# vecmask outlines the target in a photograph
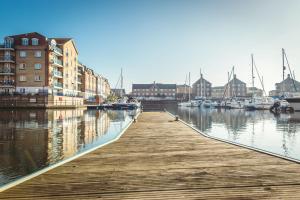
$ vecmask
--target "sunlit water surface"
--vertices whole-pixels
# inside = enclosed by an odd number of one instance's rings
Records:
[[[300,160],[300,112],[296,112],[291,114],[285,114],[275,115],[267,111],[256,111],[234,110],[228,110],[206,109],[194,108],[178,107],[175,105],[166,107],[168,111],[179,116],[179,118],[192,125],[199,130],[211,136],[231,141],[237,143],[257,148],[288,157]]]
[[[75,110],[19,110],[15,111],[0,111],[0,187],[12,181],[35,172],[46,167],[54,164],[97,146],[107,143],[117,138],[124,128],[128,126],[136,112],[134,111],[97,111]]]

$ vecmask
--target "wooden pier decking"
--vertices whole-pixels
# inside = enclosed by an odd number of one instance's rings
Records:
[[[300,165],[292,162],[243,148],[206,138],[200,135],[192,129],[180,122],[175,122],[167,113],[159,112],[141,113],[137,123],[133,124],[118,141],[52,170],[6,191],[0,193],[0,199],[137,199],[248,199],[300,199]]]

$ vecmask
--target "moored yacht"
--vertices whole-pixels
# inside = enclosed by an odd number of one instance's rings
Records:
[[[299,113],[300,109],[300,97],[288,97],[290,98],[285,98],[285,99],[294,110],[294,111],[298,111]]]

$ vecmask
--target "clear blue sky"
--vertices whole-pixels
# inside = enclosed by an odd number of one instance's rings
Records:
[[[104,1],[98,0],[51,0],[19,0],[17,1],[1,1],[1,22],[0,37],[34,31],[39,32],[49,37],[70,37],[74,38],[80,53],[79,57],[81,61],[107,77],[114,88],[122,67],[124,71],[124,78],[126,89],[131,89],[131,83],[149,83],[154,81],[168,83],[184,83],[186,74],[190,71],[192,75],[192,82],[198,79],[200,67],[206,78],[213,83],[213,86],[224,85],[227,79],[227,72],[235,64],[237,76],[250,86],[251,80],[250,54],[254,53],[257,65],[264,78],[267,90],[273,89],[275,82],[281,81],[281,47],[286,48],[290,63],[296,74],[296,78],[300,76],[300,1],[268,0],[218,0],[197,1],[141,0],[136,1],[128,0],[117,1],[113,0]]]

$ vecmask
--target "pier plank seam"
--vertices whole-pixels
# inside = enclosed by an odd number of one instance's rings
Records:
[[[55,195],[55,199],[300,199],[300,168],[298,164],[232,145],[212,140],[200,135],[192,129],[179,122],[174,122],[171,116],[162,112],[150,112],[141,114],[137,122],[130,127],[118,141],[50,171],[0,194],[0,199],[52,199]]]

